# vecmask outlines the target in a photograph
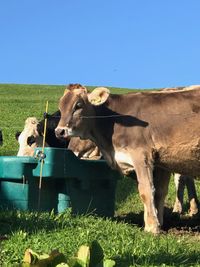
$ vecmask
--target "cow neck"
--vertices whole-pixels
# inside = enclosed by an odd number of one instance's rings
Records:
[[[110,158],[110,154],[115,151],[114,150],[113,146],[112,141],[113,130],[116,118],[114,117],[109,117],[114,114],[112,110],[110,110],[104,103],[103,105],[94,107],[95,115],[95,117],[93,127],[91,127],[90,134],[90,139],[96,143],[96,144],[100,149],[105,159],[113,166],[113,161],[111,156]],[[110,151],[109,152],[109,153],[106,152]]]

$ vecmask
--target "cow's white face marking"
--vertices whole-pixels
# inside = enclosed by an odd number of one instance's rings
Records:
[[[75,131],[71,128],[67,128],[68,134],[68,136],[75,136],[76,135]]]

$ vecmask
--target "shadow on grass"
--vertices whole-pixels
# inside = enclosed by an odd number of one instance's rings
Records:
[[[176,234],[195,233],[199,233],[200,231],[200,213],[196,215],[191,217],[188,215],[180,215],[176,213],[173,213],[171,208],[165,208],[164,220],[164,224],[162,228],[164,232],[171,232]],[[140,227],[144,227],[144,225],[143,212],[137,213],[131,213],[133,212],[126,214],[114,217],[116,218],[114,219],[120,222],[123,222]]]
[[[196,264],[200,262],[200,259],[199,252],[195,252],[184,254],[179,254],[181,253],[174,254],[168,253],[163,251],[156,254],[150,254],[143,256],[138,257],[130,254],[126,254],[119,257],[113,258],[116,262],[116,267],[135,266],[186,266],[200,266]]]
[[[199,233],[200,231],[200,213],[197,214],[193,216],[189,216],[187,213],[182,215],[175,213],[172,212],[172,209],[166,208],[165,209],[164,221],[163,230],[168,232],[172,232],[176,234],[183,234],[187,232],[190,233]]]
[[[7,235],[16,231],[21,230],[25,231],[29,233],[35,232],[39,230],[43,230],[50,231],[55,229],[61,227],[71,226],[73,223],[76,224],[76,220],[71,220],[74,216],[69,213],[64,213],[56,216],[48,213],[33,213],[13,211],[7,211],[3,212],[0,212],[0,236]],[[172,209],[165,208],[165,212],[163,230],[164,232],[176,234],[184,234],[186,233],[191,234],[200,233],[200,214],[192,217],[185,215],[180,215],[172,213]],[[138,213],[134,213],[130,213],[114,217],[113,220],[120,222],[124,222],[130,225],[136,226],[140,228],[144,227],[143,212]]]
[[[114,219],[119,222],[123,222],[140,227],[140,228],[144,226],[143,212],[137,213],[135,213],[131,212],[131,213],[120,215],[115,217]]]
[[[32,213],[15,211],[8,211],[8,210],[4,212],[2,210],[0,213],[0,236],[8,235],[16,231],[20,230],[24,231],[28,233],[32,233],[37,231],[42,230],[50,231],[59,227],[63,228],[63,224],[61,216],[66,216],[63,220],[65,225],[70,224],[70,219],[71,215],[66,214],[55,217],[56,216],[49,214],[51,213],[35,213],[37,212]]]

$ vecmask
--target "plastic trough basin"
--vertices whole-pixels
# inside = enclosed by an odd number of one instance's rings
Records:
[[[0,207],[4,208],[35,211],[49,211],[53,210],[59,213],[70,207],[71,207],[74,214],[94,213],[101,216],[111,217],[114,213],[115,195],[115,190],[117,181],[120,177],[119,173],[110,169],[106,162],[101,160],[95,161],[78,159],[70,150],[54,148],[45,148],[44,152],[45,156],[42,172],[42,189],[39,191],[39,179],[41,167],[41,160],[33,157],[26,157],[4,156],[0,157]],[[36,155],[41,148],[37,148],[34,155]]]
[[[22,179],[24,175],[25,176],[29,177],[32,176],[32,170],[37,166],[38,162],[38,160],[32,157],[27,157],[7,156],[1,156],[0,159],[0,179],[8,179],[6,178],[13,179]]]

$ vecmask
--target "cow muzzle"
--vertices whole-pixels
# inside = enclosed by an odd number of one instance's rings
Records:
[[[67,138],[69,137],[69,131],[67,127],[57,127],[55,130],[55,134],[58,139]]]

